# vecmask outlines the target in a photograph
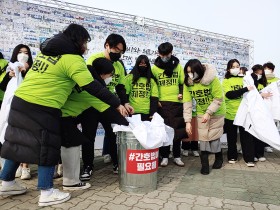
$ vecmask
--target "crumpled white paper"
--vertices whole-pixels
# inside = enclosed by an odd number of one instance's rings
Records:
[[[132,117],[128,117],[126,118],[129,123],[129,126],[117,125],[113,126],[113,131],[116,132],[121,131],[132,132],[141,145],[146,149],[151,149],[158,148],[162,146],[166,146],[174,144],[173,143],[174,133],[174,129],[164,124],[164,120],[158,113],[154,113],[152,121],[141,121],[141,116],[140,114],[136,115],[132,115]]]

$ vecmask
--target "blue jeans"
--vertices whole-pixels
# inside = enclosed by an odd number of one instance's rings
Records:
[[[55,168],[55,166],[38,166],[38,189],[43,190],[49,189],[53,187],[53,176]],[[4,181],[11,181],[15,180],[15,176],[17,168],[19,167],[20,163],[10,160],[6,159],[5,162],[4,166],[0,175],[0,179]]]
[[[10,160],[6,159],[4,165],[3,169],[2,170],[0,175],[0,179],[4,181],[11,181],[15,180],[15,176],[17,168],[19,167],[20,163]]]
[[[55,167],[56,166],[38,166],[38,184],[37,188],[41,190],[44,190],[49,189],[53,187],[53,178]]]

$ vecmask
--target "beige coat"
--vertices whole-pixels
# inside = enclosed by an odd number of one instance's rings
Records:
[[[198,140],[203,141],[210,141],[218,139],[222,136],[223,132],[224,119],[224,115],[217,116],[213,116],[213,115],[219,108],[223,100],[223,98],[215,98],[211,104],[207,107],[206,113],[210,114],[210,119],[209,121],[205,123],[201,123],[203,115],[198,115],[196,120],[198,132]],[[217,73],[215,69],[212,65],[205,64],[205,69],[206,67],[205,73],[203,77],[200,82],[201,84],[205,85],[209,85],[214,79]],[[184,118],[185,122],[191,122],[192,114],[192,103],[190,102],[185,102],[184,105]]]

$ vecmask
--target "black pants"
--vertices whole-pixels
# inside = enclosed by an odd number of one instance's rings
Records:
[[[141,112],[141,121],[151,121],[151,119],[149,114],[142,114]]]
[[[245,162],[253,162],[254,160],[254,155],[255,153],[253,136],[249,133],[245,131],[244,127],[239,127],[233,124],[233,120],[231,120],[225,119],[225,130],[227,134],[227,138],[228,148],[227,156],[228,160],[235,159],[236,161],[238,156],[237,149],[237,128],[239,128],[240,137],[240,141],[242,149],[243,157]]]
[[[97,127],[99,122],[101,123],[105,131],[106,135],[110,140],[110,153],[112,160],[113,164],[118,164],[116,139],[116,136],[111,127],[111,123],[115,123],[121,125],[128,125],[128,123],[124,117],[115,109],[110,107],[102,113],[98,112],[95,108],[90,108],[85,111],[80,115],[80,119],[82,127],[82,131],[84,134],[90,141],[82,145],[82,157],[84,166],[93,166],[94,154],[94,145],[96,134]]]
[[[179,158],[181,154],[181,141],[173,141],[173,157],[175,158]],[[170,153],[170,146],[162,146],[164,147],[160,147],[159,150],[160,154],[162,157],[163,158],[168,158]]]
[[[186,132],[185,127],[186,126],[183,117],[183,104],[181,103],[173,102],[161,101],[161,106],[158,110],[158,112],[164,120],[164,123],[174,129],[173,150],[173,157],[175,158],[179,158],[181,153],[181,139],[187,138],[188,136]],[[168,158],[169,156],[170,150],[170,146],[166,146],[164,147],[160,147],[159,151],[162,158]]]
[[[109,151],[110,147],[110,139],[105,132],[103,147],[103,150],[102,155],[106,155],[110,153]],[[143,121],[151,121],[150,115],[148,114],[144,114],[140,113],[142,122]],[[139,114],[139,113],[135,113],[135,114]]]
[[[254,141],[255,149],[255,157],[257,158],[264,157],[264,148],[265,148],[267,144],[263,142],[255,137],[253,137]]]
[[[198,149],[198,141],[190,141],[186,142],[182,141],[182,149],[185,150],[197,151]]]

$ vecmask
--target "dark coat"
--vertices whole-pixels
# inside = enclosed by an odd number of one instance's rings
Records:
[[[179,141],[183,139],[188,137],[188,136],[185,129],[186,125],[183,116],[183,105],[182,103],[174,102],[170,102],[162,101],[160,102],[162,106],[162,107],[159,108],[158,111],[161,116],[164,120],[164,123],[169,126],[173,128],[174,130],[175,135],[174,136],[174,141]]]
[[[62,141],[61,145],[67,148],[72,147],[78,146],[85,143],[89,142],[89,139],[86,138],[81,131],[77,128],[77,123],[78,125],[77,119],[73,117],[63,117],[61,118],[62,134]]]
[[[1,149],[1,157],[21,163],[26,163],[37,164],[43,166],[52,166],[57,164],[59,160],[61,143],[60,132],[60,123],[61,111],[58,109],[47,107],[35,104],[29,103],[15,96],[14,95],[11,105],[8,122],[8,126],[5,135],[5,141]]]

